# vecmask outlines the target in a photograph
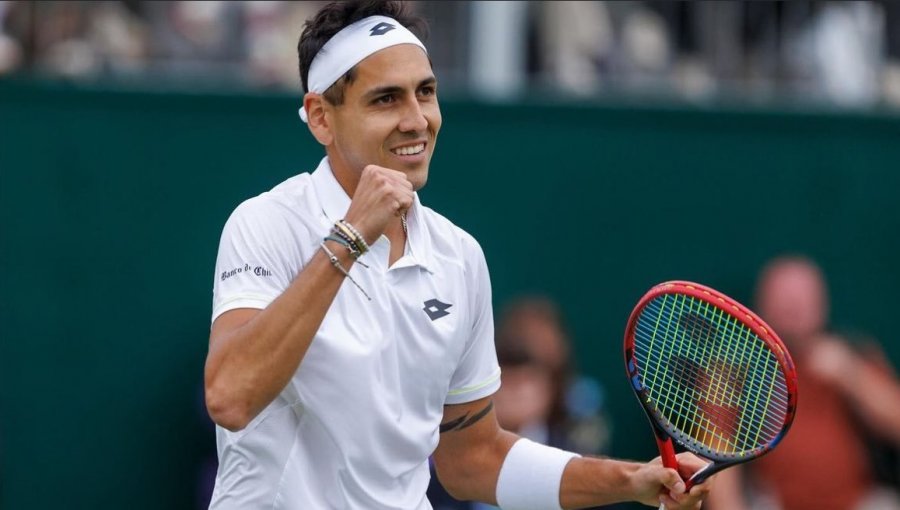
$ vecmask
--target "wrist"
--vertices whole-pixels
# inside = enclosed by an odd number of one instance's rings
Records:
[[[364,242],[369,245],[373,244],[381,234],[381,231],[376,232],[372,232],[373,228],[365,219],[365,217],[357,217],[348,211],[347,215],[341,220],[354,228]]]
[[[620,463],[617,475],[621,480],[619,487],[623,489],[619,496],[625,501],[638,501],[642,498],[646,483],[644,480],[644,474],[643,469],[646,465],[641,463],[624,461]]]
[[[356,260],[356,258],[352,256],[352,252],[345,242],[338,241],[330,237],[325,239],[323,241],[334,255],[344,264],[349,268]]]
[[[499,507],[509,510],[536,510],[559,509],[561,504],[565,505],[563,500],[562,481],[573,458],[579,457],[577,454],[539,444],[521,437],[515,442],[504,460],[499,473],[496,488],[496,497]]]
[[[331,237],[338,242],[342,242],[350,251],[354,258],[358,258],[370,250],[370,247],[365,238],[355,226],[345,219],[340,219],[334,225],[331,230]]]

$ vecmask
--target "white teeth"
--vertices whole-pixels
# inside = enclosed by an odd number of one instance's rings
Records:
[[[392,151],[396,154],[401,155],[412,155],[420,153],[424,151],[425,143],[421,143],[414,146],[401,147]]]

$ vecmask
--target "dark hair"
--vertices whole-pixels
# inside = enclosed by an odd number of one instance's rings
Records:
[[[557,330],[568,348],[570,340],[569,330],[560,307],[548,297],[539,295],[525,295],[517,298],[504,306],[498,322],[495,339],[498,359],[501,355],[501,351],[508,349],[507,344],[512,343],[524,344],[523,335],[527,334],[528,320],[534,319],[550,325]],[[563,361],[562,366],[554,368],[550,373],[554,389],[554,397],[547,423],[555,425],[565,424],[569,419],[569,412],[566,407],[566,391],[573,372],[571,353]],[[527,355],[535,362],[541,362],[531,353]]]
[[[424,40],[427,35],[427,25],[424,19],[416,15],[411,14],[404,3],[391,0],[349,0],[334,2],[326,5],[311,19],[306,21],[298,43],[299,72],[304,93],[308,91],[308,77],[309,69],[314,58],[327,41],[344,28],[355,22],[370,16],[381,15],[392,18]],[[355,79],[355,65],[323,93],[323,97],[331,103],[337,105],[342,104],[344,87]]]

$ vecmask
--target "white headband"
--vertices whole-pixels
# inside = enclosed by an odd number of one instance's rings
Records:
[[[385,48],[401,44],[413,44],[427,51],[421,41],[411,32],[394,19],[384,16],[371,16],[358,21],[344,28],[327,41],[312,60],[308,75],[308,91],[321,94],[353,67],[370,55]],[[305,108],[301,107],[298,114],[305,123],[308,119]]]

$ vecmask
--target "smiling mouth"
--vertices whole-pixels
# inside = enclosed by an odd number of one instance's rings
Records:
[[[391,152],[397,155],[405,156],[410,155],[416,155],[422,153],[425,149],[425,143],[419,143],[419,144],[392,149]]]

